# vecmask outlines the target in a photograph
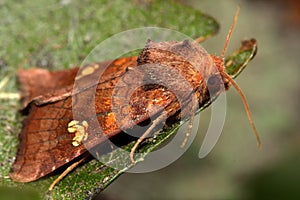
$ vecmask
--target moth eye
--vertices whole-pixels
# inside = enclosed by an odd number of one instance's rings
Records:
[[[208,78],[207,82],[207,86],[209,91],[211,95],[216,93],[217,92],[221,89],[222,82],[223,82],[220,75],[218,74],[214,75],[213,75]]]
[[[220,84],[220,79],[219,75],[213,75],[209,77],[207,83],[208,86],[212,86],[212,87]]]
[[[216,82],[216,77],[215,76],[211,76],[211,78],[210,76],[207,82],[207,84],[211,86],[215,85],[217,81]]]

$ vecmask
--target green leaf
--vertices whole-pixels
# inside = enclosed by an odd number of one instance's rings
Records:
[[[54,69],[64,69],[81,62],[93,47],[106,38],[116,33],[132,28],[147,26],[155,26],[169,28],[179,31],[193,38],[198,38],[203,41],[218,32],[219,25],[213,18],[189,7],[169,1],[160,0],[147,3],[129,2],[120,0],[112,1],[107,0],[97,1],[90,0],[90,2],[44,1],[26,1],[22,4],[9,1],[2,1],[0,8],[0,29],[1,33],[0,42],[5,48],[0,50],[0,60],[5,61],[5,65],[1,66],[0,81],[5,77],[10,77],[10,81],[2,88],[0,92],[17,92],[14,75],[18,68],[27,68],[33,66],[44,67]],[[47,176],[31,183],[16,183],[11,181],[8,176],[10,166],[15,155],[18,142],[17,135],[20,131],[22,118],[18,111],[19,105],[17,100],[0,100],[0,184],[9,187],[15,187],[30,190],[29,194],[35,190],[39,196],[33,195],[32,198],[68,199],[79,199],[92,198],[103,190],[119,176],[133,165],[128,158],[122,158],[120,152],[114,151],[106,155],[107,159],[119,166],[123,170],[116,170],[102,164],[95,159],[77,168],[60,182],[51,193],[47,193],[48,188],[58,175]],[[256,44],[245,48],[241,48],[226,59],[227,72],[235,78],[253,57],[256,50]],[[135,158],[139,163],[148,154],[175,134],[184,122],[180,122],[170,127],[165,128],[155,139],[149,139],[144,141],[139,149],[140,157]],[[130,151],[135,142],[131,142],[121,148]],[[201,110],[212,102],[207,102],[206,106],[202,107]]]
[[[257,50],[257,44],[255,39],[252,39],[243,41],[241,47],[232,54],[225,59],[226,72],[234,78],[238,76],[245,68],[249,62],[253,59],[256,54]]]

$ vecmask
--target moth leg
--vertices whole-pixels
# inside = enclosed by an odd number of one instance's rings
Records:
[[[59,177],[54,180],[50,186],[48,190],[48,191],[52,191],[56,184],[61,181],[64,177],[74,169],[80,164],[89,158],[90,155],[86,154],[84,157],[79,160],[75,162],[66,169],[63,173],[59,175]]]
[[[197,107],[197,97],[195,93],[192,96],[192,106],[191,113],[192,111],[188,126],[185,136],[185,137],[180,146],[180,148],[184,148],[190,136],[194,120],[195,114]]]
[[[137,149],[139,145],[151,132],[162,120],[166,118],[166,115],[163,113],[161,113],[161,115],[159,117],[155,119],[151,125],[146,131],[137,141],[132,148],[130,154],[130,158],[132,163],[135,163],[134,156],[134,154]]]

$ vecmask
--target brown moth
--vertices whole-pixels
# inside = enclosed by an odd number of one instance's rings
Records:
[[[200,107],[209,101],[212,94],[216,96],[233,85],[240,94],[244,103],[248,117],[256,135],[259,145],[260,141],[244,96],[232,78],[226,73],[223,59],[233,27],[237,19],[237,12],[227,37],[224,49],[220,57],[208,54],[197,42],[185,40],[180,42],[162,42],[156,43],[149,40],[138,57],[129,57],[87,65],[79,69],[77,68],[64,71],[50,72],[42,69],[20,70],[17,75],[20,83],[23,96],[22,105],[28,112],[28,116],[24,121],[24,125],[20,136],[20,143],[15,161],[11,169],[10,177],[15,181],[22,182],[30,182],[46,175],[85,154],[89,150],[118,134],[123,130],[130,129],[154,116],[154,120],[145,133],[140,133],[140,137],[133,148],[130,155],[133,162],[133,155],[139,144],[155,127],[164,122],[165,118],[170,122],[194,116],[196,106]],[[137,85],[143,85],[144,80],[150,80],[158,84],[150,84],[139,87],[128,97],[129,89]],[[162,81],[170,83],[169,88],[163,87],[158,83]],[[190,83],[188,85],[183,85],[178,74]],[[132,73],[130,77],[126,76],[128,72]],[[95,110],[96,115],[89,111]],[[90,80],[97,80],[96,84]],[[124,99],[130,100],[124,103]],[[76,115],[76,120],[72,117]]]

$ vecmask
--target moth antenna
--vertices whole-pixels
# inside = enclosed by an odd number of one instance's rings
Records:
[[[239,94],[241,98],[244,105],[245,110],[250,124],[253,130],[258,144],[258,148],[261,149],[261,147],[262,143],[258,132],[255,126],[246,98],[242,91],[234,80],[225,72],[221,72],[224,77],[234,86],[236,90]],[[232,24],[231,25],[227,35],[226,38],[223,50],[221,54],[221,57],[224,59],[225,54],[234,28],[237,22],[240,9],[240,6],[238,6],[235,12]]]
[[[261,149],[261,147],[262,143],[258,132],[256,128],[250,111],[249,106],[247,102],[246,98],[242,91],[234,80],[225,72],[221,72],[224,77],[234,86],[236,90],[239,94],[241,98],[244,105],[245,110],[250,124],[254,132],[254,134],[256,138],[258,144],[258,148]]]
[[[240,9],[240,6],[238,6],[235,12],[232,24],[231,25],[227,35],[226,38],[223,50],[221,54],[221,57],[224,58],[229,42],[230,39],[234,28],[237,22]]]

